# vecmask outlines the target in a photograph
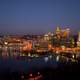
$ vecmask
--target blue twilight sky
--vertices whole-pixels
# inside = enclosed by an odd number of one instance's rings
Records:
[[[65,26],[67,26],[71,28],[73,32],[74,30],[75,32],[80,30],[80,0],[0,0],[0,35],[1,33],[4,34],[38,34],[45,33],[50,31],[53,32],[55,30],[56,26],[62,26],[60,27],[65,28]]]

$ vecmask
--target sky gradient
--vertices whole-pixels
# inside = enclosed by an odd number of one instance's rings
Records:
[[[70,27],[72,31],[76,31],[75,32],[80,30],[80,0],[0,0],[0,34],[38,34],[45,33],[51,31],[51,32],[55,31],[56,27],[57,26],[61,26],[63,28],[67,27],[66,26]]]

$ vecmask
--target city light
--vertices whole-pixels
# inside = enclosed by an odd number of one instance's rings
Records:
[[[44,57],[45,62],[48,62],[49,58],[48,57]]]
[[[56,59],[56,61],[59,61],[59,56],[57,56]]]
[[[7,43],[9,42],[4,42],[5,45],[9,44]]]
[[[64,79],[70,80],[74,79],[79,80],[80,78],[79,73],[80,75],[80,0],[0,0],[0,80],[66,80]]]
[[[43,35],[39,35],[33,36],[35,35],[31,36],[31,35],[21,38],[17,36],[9,36],[2,39],[1,39],[0,43],[1,42],[0,48],[1,52],[2,57],[3,56],[5,52],[5,55],[10,56],[14,56],[12,57],[17,56],[23,56],[34,57],[38,58],[39,56],[45,54],[46,56],[46,53],[50,53],[55,54],[53,53],[57,54],[61,54],[65,53],[65,54],[69,53],[73,54],[73,53],[77,55],[79,52],[80,54],[80,33],[79,31],[77,39],[75,42],[75,37],[71,37],[74,35],[70,35],[71,31],[69,28],[62,29],[59,27],[57,27],[56,30],[56,32],[49,32]],[[48,61],[48,57],[46,57],[43,59],[47,62]],[[49,58],[52,59],[52,55],[50,55]],[[59,58],[60,57],[57,57],[57,61]],[[74,54],[72,57],[74,58]]]

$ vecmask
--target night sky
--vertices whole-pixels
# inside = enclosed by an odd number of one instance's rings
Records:
[[[51,32],[55,31],[56,27],[57,26],[61,26],[63,28],[67,27],[67,26],[71,28],[71,30],[75,32],[80,30],[80,0],[0,0],[0,34],[40,34],[45,33],[51,31]]]

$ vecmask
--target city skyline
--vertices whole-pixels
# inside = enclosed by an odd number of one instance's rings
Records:
[[[59,26],[62,28],[71,27],[69,28],[73,31],[71,32],[79,32],[80,28],[80,14],[79,16],[80,12],[80,4],[79,6],[80,1],[78,0],[38,0],[40,1],[36,0],[16,0],[18,1],[14,0],[15,1],[11,0],[1,0],[0,3],[0,33],[3,34],[39,34],[46,33],[51,31],[51,32],[55,31],[56,27]]]

